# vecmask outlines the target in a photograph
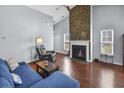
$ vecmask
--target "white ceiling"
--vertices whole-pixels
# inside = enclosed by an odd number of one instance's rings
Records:
[[[30,5],[26,6],[36,10],[46,14],[53,17],[53,23],[55,24],[59,22],[69,16],[69,13],[67,9],[64,5]],[[72,8],[75,6],[73,5],[68,6],[71,8]]]

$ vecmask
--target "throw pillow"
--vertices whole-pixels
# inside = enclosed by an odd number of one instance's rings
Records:
[[[19,65],[15,59],[8,59],[10,60],[6,61],[9,66],[10,70],[12,71],[16,69]]]
[[[22,80],[21,80],[20,76],[14,73],[11,73],[11,75],[15,84],[22,84]]]

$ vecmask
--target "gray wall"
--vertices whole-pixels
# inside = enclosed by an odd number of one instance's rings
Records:
[[[117,64],[122,64],[122,34],[124,34],[124,6],[93,6],[93,15],[92,13],[93,17],[93,57],[96,58],[100,58],[100,31],[104,29],[113,29],[114,31],[114,35],[115,33],[114,38],[114,63]],[[107,61],[110,62],[110,59]]]
[[[34,60],[35,52],[35,40],[37,36],[41,36],[43,39],[44,44],[48,50],[53,50],[53,29],[52,20],[53,18],[47,15],[29,8],[24,6],[0,6],[0,57],[5,58],[7,59],[11,57],[16,59],[18,61],[29,61],[27,62]],[[6,39],[2,39],[2,37],[6,37]]]
[[[54,37],[55,41],[55,51],[67,54],[68,52],[69,51],[65,51],[64,48],[64,35],[65,33],[69,33],[69,18],[67,18],[58,23],[54,26],[55,34],[54,33],[55,37],[54,35],[55,39]]]

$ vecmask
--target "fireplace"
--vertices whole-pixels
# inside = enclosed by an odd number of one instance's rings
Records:
[[[78,58],[83,60],[86,61],[86,46],[82,45],[72,45],[72,58]]]
[[[88,62],[90,61],[90,41],[86,40],[74,40],[70,41],[70,57],[73,58],[78,58],[84,60]]]

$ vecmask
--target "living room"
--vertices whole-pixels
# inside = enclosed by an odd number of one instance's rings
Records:
[[[123,10],[124,6],[116,5],[113,6],[109,5],[15,5],[1,5],[0,8],[1,15],[0,16],[0,43],[1,41],[0,50],[0,59],[1,64],[8,68],[6,73],[10,72],[10,74],[17,74],[8,77],[3,74],[4,73],[3,66],[0,67],[0,76],[6,77],[10,84],[3,82],[3,79],[1,79],[1,87],[23,88],[76,88],[119,88],[124,87],[124,82],[123,53],[123,44],[124,40],[123,35],[124,34],[123,27]],[[16,77],[21,79],[17,82],[18,81],[11,81]],[[29,70],[26,73],[26,69],[31,69]],[[45,53],[51,51],[53,53]]]

